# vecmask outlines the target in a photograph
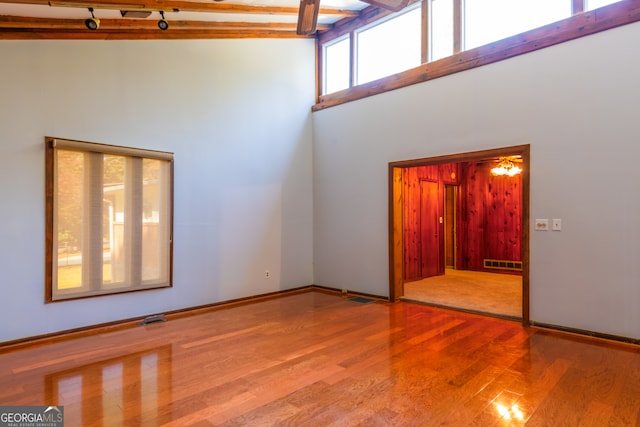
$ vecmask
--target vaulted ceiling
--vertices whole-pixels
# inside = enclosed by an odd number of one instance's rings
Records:
[[[315,3],[316,0],[16,0],[0,0],[0,39],[148,39],[270,37],[314,37],[315,33],[301,35],[296,32],[301,4]],[[320,0],[317,19],[317,31],[327,31],[338,21],[355,17],[367,9],[373,1],[345,0]],[[92,13],[99,22],[97,30],[89,30],[87,20],[92,18]],[[162,14],[169,27],[164,31],[159,28],[158,22],[162,19]]]

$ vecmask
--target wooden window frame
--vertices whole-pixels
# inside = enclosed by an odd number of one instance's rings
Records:
[[[359,43],[358,38],[360,34],[384,24],[390,21],[413,11],[417,9],[421,9],[421,21],[420,25],[424,26],[424,11],[419,7],[415,6],[417,2],[413,2],[400,11],[385,15],[369,23],[350,32],[351,48],[350,68],[351,74],[350,87],[353,87],[357,80],[358,71],[357,66],[359,62],[358,59],[359,50],[358,43]],[[420,54],[421,60],[423,54],[422,50],[423,48],[422,43]],[[422,28],[420,32],[425,32]],[[328,43],[322,43],[323,46]]]
[[[453,10],[454,8],[453,17],[453,33],[454,31],[453,40],[454,45],[453,48],[453,54],[455,55],[463,51],[464,27],[463,4],[462,5],[463,0],[453,0]]]
[[[316,111],[441,77],[500,61],[610,29],[640,21],[640,0],[624,0],[590,11],[584,11],[584,0],[572,0],[572,9],[574,16],[476,48],[456,53],[448,57],[424,64],[412,69],[334,93],[322,95],[318,91],[317,102],[311,110]],[[364,10],[359,17],[345,20],[338,23],[334,28],[319,35],[318,44],[320,51],[323,44],[370,24],[391,14],[379,8],[372,7]],[[463,30],[460,21],[455,27],[458,34]],[[461,34],[454,35],[454,39],[461,40]],[[456,13],[457,20],[461,21],[461,13]],[[352,49],[352,69],[355,54]],[[454,0],[454,4],[460,5],[461,0]],[[422,30],[428,29],[425,23]],[[321,64],[317,70],[324,69]],[[426,36],[422,35],[426,45]],[[423,53],[423,57],[429,56]]]
[[[324,59],[326,56],[326,48],[336,43],[339,43],[343,41],[348,41],[350,46],[350,53],[353,49],[353,38],[347,35],[342,36],[322,45],[318,45],[319,47],[318,58],[318,63],[324,67],[320,70],[319,77],[321,77],[319,83],[319,93],[323,92],[327,82],[326,71],[326,62]],[[349,72],[348,81],[349,87],[353,87],[353,72],[352,74],[353,66],[352,62],[353,60],[353,55],[350,54],[349,57],[350,64],[349,65]]]
[[[151,150],[94,143],[50,137],[45,137],[45,280],[45,303],[58,302],[133,292],[171,288],[173,284],[173,204],[174,166],[173,153]],[[58,262],[57,255],[58,251],[55,246],[55,200],[56,148],[87,153],[110,154],[121,156],[131,160],[140,162],[144,159],[164,160],[169,162],[168,179],[168,222],[167,226],[168,240],[167,278],[158,284],[150,284],[136,283],[123,288],[109,289],[108,285],[97,292],[79,293],[66,297],[54,297],[54,275],[55,269],[53,264]],[[139,270],[143,260],[139,259],[140,265],[132,267]],[[138,184],[133,183],[134,187],[142,187],[142,181]],[[133,225],[134,229],[140,228],[139,232],[141,237],[141,228]],[[137,210],[133,213],[143,214]],[[83,283],[82,287],[88,286]],[[86,255],[91,258],[90,254]]]

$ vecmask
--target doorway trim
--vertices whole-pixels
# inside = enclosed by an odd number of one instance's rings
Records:
[[[399,300],[403,293],[404,273],[404,255],[403,196],[402,173],[403,168],[482,160],[505,156],[518,155],[522,156],[522,212],[521,247],[522,269],[522,326],[530,326],[530,302],[529,261],[530,195],[530,144],[498,148],[418,159],[390,162],[388,166],[389,186],[389,300],[394,302]]]

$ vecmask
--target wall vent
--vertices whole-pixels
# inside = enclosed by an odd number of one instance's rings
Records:
[[[498,260],[488,259],[484,259],[484,268],[493,269],[497,269],[518,271],[522,271],[522,261]]]
[[[165,314],[158,314],[156,315],[148,316],[140,322],[141,327],[142,326],[154,323],[163,322],[167,321],[164,315]]]

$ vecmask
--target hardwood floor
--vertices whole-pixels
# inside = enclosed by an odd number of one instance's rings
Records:
[[[64,405],[66,426],[208,426],[212,425],[277,426],[491,426],[514,425],[545,426],[640,426],[640,349],[635,346],[523,327],[517,322],[403,302],[362,304],[322,292],[306,292],[129,329],[14,350],[4,349],[0,355],[0,405]]]

